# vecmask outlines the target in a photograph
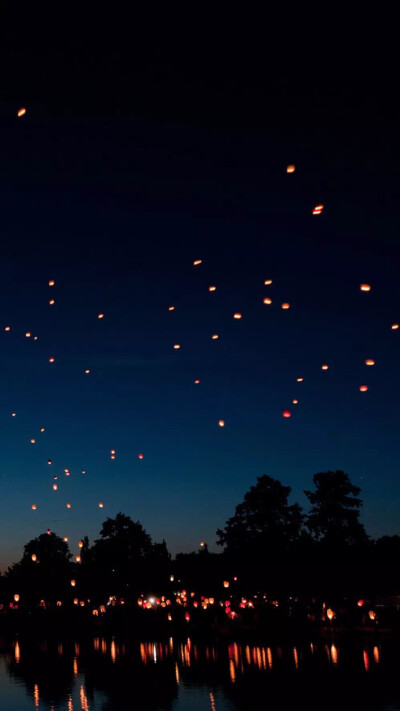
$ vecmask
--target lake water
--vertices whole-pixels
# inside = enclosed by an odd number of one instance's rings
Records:
[[[0,640],[0,710],[5,711],[79,711],[155,711],[160,710],[183,711],[266,711],[304,709],[311,711],[373,710],[390,711],[400,708],[400,645],[391,641],[334,641],[276,645],[233,643],[197,643],[190,639],[166,639],[162,641],[125,641],[96,637],[78,641],[64,640],[39,641],[26,639]]]

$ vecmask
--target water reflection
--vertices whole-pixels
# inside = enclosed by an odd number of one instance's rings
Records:
[[[77,641],[65,640],[48,640],[34,641],[22,638],[0,644],[0,659],[4,664],[8,677],[0,683],[0,706],[7,709],[7,692],[11,700],[17,687],[27,689],[29,703],[18,705],[18,711],[30,709],[80,711],[120,711],[137,707],[144,711],[191,711],[193,707],[222,711],[251,711],[260,708],[257,699],[263,698],[269,709],[287,709],[303,705],[310,709],[345,709],[384,710],[386,703],[400,704],[400,693],[397,689],[397,670],[400,663],[400,648],[393,642],[380,643],[330,640],[282,645],[265,645],[234,642],[213,644],[199,643],[190,638],[135,642],[97,636]]]

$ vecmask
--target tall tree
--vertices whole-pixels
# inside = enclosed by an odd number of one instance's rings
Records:
[[[216,531],[219,538],[217,543],[224,546],[227,553],[240,556],[258,557],[263,554],[267,554],[272,557],[276,557],[290,550],[300,537],[303,518],[300,506],[296,503],[289,506],[288,499],[292,488],[283,485],[277,480],[267,475],[263,475],[257,479],[257,484],[251,487],[244,497],[244,501],[236,507],[235,515],[228,520],[224,529]]]
[[[309,514],[306,519],[306,525],[315,540],[326,546],[333,548],[358,545],[366,543],[368,539],[364,526],[360,523],[359,518],[362,502],[359,496],[361,489],[353,484],[345,472],[338,470],[318,473],[313,476],[315,491],[304,491],[312,506]]]

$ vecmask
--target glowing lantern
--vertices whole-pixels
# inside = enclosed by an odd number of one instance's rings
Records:
[[[186,612],[185,615],[185,619],[188,623],[190,620],[190,616],[189,612]]]
[[[326,615],[330,622],[331,621],[332,621],[335,616],[335,614],[333,610],[329,608],[328,608],[326,612]]]
[[[175,307],[173,306],[171,306],[167,309],[170,311],[174,311]]]
[[[104,314],[103,313],[99,313],[98,315],[98,319],[102,319],[104,318]]]
[[[144,455],[140,453],[139,455],[138,453],[138,458],[142,460],[144,456]]]
[[[85,371],[85,374],[89,374],[90,372],[89,368],[88,370],[87,368]]]
[[[282,302],[281,308],[284,310],[286,310],[290,308],[290,304],[286,302],[284,302],[283,304]]]
[[[293,164],[286,166],[286,171],[289,175],[290,174],[295,172],[295,165],[291,165]]]
[[[53,490],[57,491],[56,490],[58,489],[58,485],[57,484],[53,484]]]
[[[75,579],[73,579],[70,581],[70,585],[73,587],[77,586],[76,585],[76,583]]]
[[[37,506],[36,504],[32,504],[31,508],[33,509],[31,510],[37,510]]]
[[[216,286],[210,286],[208,290],[211,292],[214,292],[216,290]]]
[[[225,421],[223,420],[219,420],[218,424],[220,427],[224,427],[225,425]]]
[[[51,534],[51,530],[48,528],[46,531],[46,532],[49,536]]]
[[[203,541],[200,542],[200,547],[203,548],[205,547],[205,542]]]
[[[39,339],[38,338],[36,335],[34,338],[35,341]]]
[[[24,108],[20,108],[17,113],[17,116],[20,117],[24,116],[26,113],[26,108],[22,107]]]
[[[81,472],[82,474],[86,474],[86,470],[82,470]]]
[[[51,465],[52,464],[52,460],[50,459],[47,460],[48,465]]]
[[[362,392],[366,392],[368,389],[369,388],[365,385],[363,385],[359,387],[359,390]]]
[[[32,438],[30,441],[30,443],[34,444],[36,441],[36,440]]]
[[[212,340],[217,340],[219,336],[217,335],[219,334],[213,334],[212,336]]]
[[[172,575],[170,575],[170,581],[173,582],[174,580],[174,576]]]
[[[31,332],[26,332],[25,335],[25,337],[29,338],[30,336],[31,338]]]
[[[329,366],[327,365],[323,365],[322,364],[321,369],[325,371],[328,370]]]
[[[368,613],[369,618],[373,621],[377,620],[376,619],[376,613],[374,611],[370,610]]]
[[[224,580],[223,583],[223,587],[225,588],[229,588],[230,583],[228,582],[230,581]]]
[[[16,415],[16,413],[12,413],[12,417],[15,417]]]
[[[14,600],[17,604],[18,603],[20,599],[20,595],[18,594],[14,594]]]
[[[104,506],[105,505],[101,502],[98,504],[99,508],[103,508]]]
[[[63,539],[64,542],[68,542],[68,540],[69,540],[67,536],[64,536]]]
[[[272,279],[268,279],[264,281],[264,285],[271,285],[273,283]]]
[[[271,305],[272,303],[272,299],[271,299],[267,297],[263,299],[263,303],[266,305]]]
[[[293,399],[292,402],[292,404],[298,404],[298,400],[297,399]]]
[[[52,300],[49,300],[49,305],[53,305],[55,304],[55,300],[54,299],[50,299]]]
[[[200,258],[199,260],[195,260],[193,263],[194,266],[200,265],[202,262],[202,261]]]
[[[56,605],[59,607],[63,606],[62,605],[62,601],[57,601]]]
[[[68,509],[71,509],[71,503],[67,503],[66,506]]]
[[[44,432],[45,430],[45,429],[43,426],[40,430],[40,432]]]
[[[73,604],[77,606],[79,602],[79,599],[78,598],[74,598],[73,603]]]
[[[289,410],[285,410],[282,412],[282,416],[285,418],[290,418],[291,416],[291,412]]]
[[[55,284],[54,280],[50,280],[48,283],[49,286],[51,287],[55,285]]]
[[[50,357],[49,359],[49,363],[53,363],[55,362],[55,358],[54,357]]]
[[[321,214],[323,209],[324,209],[324,205],[320,204],[316,206],[315,206],[312,212],[313,215],[317,215]]]
[[[201,382],[199,381],[201,380],[198,379],[194,380],[195,385],[196,384],[199,384]]]
[[[81,557],[80,555],[76,555],[75,558],[76,562],[79,563],[81,562]]]
[[[78,543],[78,547],[81,548],[83,548],[84,544],[83,541],[79,541]]]
[[[303,377],[299,377],[295,380],[298,382],[303,382],[304,380],[304,378]]]
[[[399,325],[398,323],[394,323],[393,325],[392,323],[391,329],[393,330],[397,330],[399,329]]]
[[[364,601],[365,600],[361,599],[357,602],[357,606],[360,607],[362,607],[364,605]]]
[[[375,365],[375,361],[372,359],[367,359],[366,358],[365,363],[367,366],[371,366]]]
[[[234,313],[233,318],[236,319],[240,319],[242,318],[242,314],[240,313]]]
[[[11,327],[10,326],[6,326],[4,330],[6,331],[10,331],[11,329]]]
[[[34,563],[35,562],[37,561],[37,557],[36,554],[32,554],[31,559]]]
[[[181,348],[180,344],[174,344],[173,348],[176,350],[179,350]]]
[[[364,292],[369,292],[371,290],[371,286],[368,284],[361,284],[360,286],[360,290]]]

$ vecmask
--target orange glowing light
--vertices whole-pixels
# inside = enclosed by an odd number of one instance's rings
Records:
[[[76,585],[76,583],[75,579],[73,579],[70,581],[70,585],[73,587],[77,586]]]
[[[29,338],[30,336],[31,338],[31,332],[26,332],[25,335],[25,337]]]
[[[326,612],[326,615],[330,622],[331,621],[332,621],[335,616],[335,615],[334,611],[330,608],[328,608]]]
[[[298,404],[299,401],[297,399],[293,399],[292,402],[292,404]]]
[[[65,536],[64,538],[63,536],[63,541],[65,542],[69,542],[67,541],[69,540],[67,536]]]
[[[37,560],[37,558],[36,554],[32,554],[31,556],[31,560],[34,562],[38,561]]]
[[[285,410],[282,412],[282,416],[285,418],[290,418],[291,416],[291,414],[290,410]]]
[[[6,326],[4,330],[6,331],[10,331],[11,329],[11,327],[10,326]]]
[[[179,350],[181,347],[181,345],[179,344],[174,344],[173,348],[176,350]]]
[[[139,455],[138,453],[138,458],[142,460],[144,456],[144,455],[140,453]]]
[[[295,172],[295,165],[291,164],[286,167],[286,171],[289,175],[290,174]]]
[[[197,266],[201,264],[202,262],[202,260],[200,259],[196,260],[193,263],[194,266]]]
[[[105,505],[101,502],[99,502],[98,506],[99,508],[103,508],[104,506]]]
[[[12,415],[12,417],[15,417],[16,415],[17,414],[13,412]]]
[[[225,580],[223,582],[223,587],[225,588],[229,588],[230,585],[229,581]]]
[[[212,336],[212,340],[217,340],[219,338],[218,334],[213,334]]]
[[[36,441],[36,440],[32,438],[30,441],[30,443],[34,444]]]
[[[55,300],[54,299],[50,299],[49,301],[49,305],[53,305],[55,304]]]
[[[78,543],[78,547],[81,548],[83,548],[84,544],[83,541],[79,541]]]
[[[85,374],[89,374],[90,373],[90,369],[86,369],[85,372]]]
[[[398,323],[394,323],[393,325],[392,323],[391,330],[397,330],[399,329],[399,325]]]
[[[368,615],[370,619],[370,620],[375,621],[376,619],[376,613],[374,611],[370,610],[368,613]]]
[[[321,366],[321,369],[325,371],[328,370],[329,366],[325,364]]]
[[[240,313],[234,313],[233,318],[236,319],[240,319],[242,318],[242,314]]]
[[[14,600],[17,604],[18,603],[20,599],[20,595],[18,594],[14,594]]]
[[[52,487],[55,492],[58,488],[58,485],[57,484],[53,484],[53,487]]]
[[[50,357],[49,359],[49,363],[53,363],[55,362],[55,358],[54,357]]]
[[[201,382],[199,381],[201,380],[198,379],[194,380],[195,385],[196,384],[199,384]]]
[[[271,305],[272,303],[272,299],[271,299],[267,297],[263,299],[263,303],[266,305]]]
[[[76,555],[75,558],[76,562],[79,563],[81,562],[81,557],[80,555]]]
[[[40,432],[44,432],[45,430],[45,429],[43,426],[40,430]]]
[[[52,287],[55,285],[55,281],[54,280],[50,280],[48,283],[49,286]]]
[[[210,286],[208,290],[211,292],[217,291],[216,290],[216,286]]]
[[[364,385],[361,385],[359,388],[360,391],[362,392],[366,392],[368,390],[368,386]]]
[[[220,427],[224,427],[225,425],[225,421],[223,420],[219,420],[218,424]]]
[[[36,504],[32,504],[31,508],[33,509],[31,510],[37,510],[37,506]]]
[[[19,109],[17,113],[17,116],[20,117],[24,116],[26,113],[26,108],[23,107]]]
[[[365,363],[367,366],[371,366],[375,365],[375,361],[372,359],[367,359],[366,358]]]
[[[71,509],[71,504],[69,503],[67,503],[66,506],[68,509]]]
[[[284,302],[283,304],[282,302],[281,308],[284,310],[286,310],[290,308],[290,304],[286,302]]]
[[[360,290],[364,292],[369,292],[371,290],[371,286],[368,284],[362,283],[364,284],[360,284]]]
[[[168,311],[174,311],[175,309],[176,308],[172,305],[173,306],[169,306]]]

